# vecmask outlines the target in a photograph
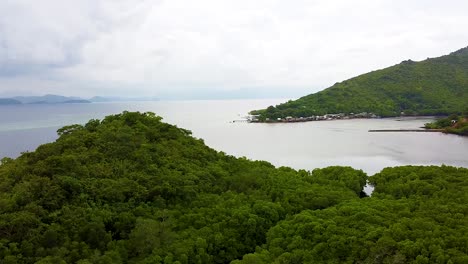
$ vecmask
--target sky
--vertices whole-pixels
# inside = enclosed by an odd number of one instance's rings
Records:
[[[56,94],[85,97],[98,96],[153,96],[176,99],[249,98],[293,98],[323,90],[337,82],[374,70],[387,67],[408,59],[418,60],[445,55],[468,45],[468,1],[464,0],[283,0],[169,0],[0,0],[0,96]]]

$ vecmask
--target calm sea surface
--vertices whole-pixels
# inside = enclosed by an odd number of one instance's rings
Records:
[[[252,109],[264,108],[270,105],[284,102],[284,100],[221,100],[219,101],[173,101],[110,103],[0,106],[0,156],[17,157],[21,152],[34,150],[38,145],[56,140],[56,130],[62,126],[77,123],[84,123],[90,119],[99,118],[125,110],[134,111],[151,111],[163,117],[163,121],[191,130],[195,137],[202,138],[208,146],[235,156],[243,156],[253,159],[266,160],[278,166],[288,166],[298,169],[311,169],[335,165],[345,165],[362,169],[372,175],[385,167],[411,164],[424,165],[439,165],[444,164],[468,168],[468,138],[440,133],[369,133],[368,129],[405,129],[418,128],[433,119],[404,118],[382,119],[363,119],[282,124],[250,124],[231,121],[238,119]]]

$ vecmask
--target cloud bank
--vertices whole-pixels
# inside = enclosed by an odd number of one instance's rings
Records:
[[[446,54],[468,45],[468,15],[468,2],[452,0],[445,1],[361,0],[352,1],[338,0],[281,1],[269,0],[201,0],[197,1],[179,0],[163,1],[131,0],[40,0],[5,0],[0,2],[0,95],[53,93],[82,96],[101,95],[146,95],[177,98],[216,97],[223,94],[238,96],[236,92],[257,97],[282,96],[295,96],[321,90],[339,81],[379,68],[390,66],[406,59],[420,60]]]

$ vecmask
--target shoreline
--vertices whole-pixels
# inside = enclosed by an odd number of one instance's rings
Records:
[[[318,119],[316,118],[313,119],[309,118],[287,118],[279,120],[271,120],[263,121],[256,119],[250,119],[248,118],[244,120],[244,122],[253,123],[275,123],[273,124],[282,123],[299,123],[303,122],[326,121],[335,121],[348,120],[379,119],[389,119],[393,118],[398,119],[394,121],[403,121],[403,119],[429,119],[434,118],[432,119],[440,118],[446,116],[436,116],[432,115],[424,116],[419,115],[417,116],[400,116],[382,117],[378,116],[370,117],[348,117],[350,116],[345,117],[333,118],[327,117]],[[242,120],[233,120],[238,122]]]
[[[277,120],[273,120],[263,121],[252,119],[245,120],[249,123],[297,123],[308,122],[329,121],[349,120],[360,119],[382,119],[382,117],[351,117],[353,118],[347,117],[349,118],[319,118],[315,119],[307,118],[293,118]]]

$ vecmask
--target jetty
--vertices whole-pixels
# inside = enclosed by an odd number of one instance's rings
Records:
[[[372,130],[368,130],[368,132],[443,132],[446,130],[442,129],[374,129]]]

